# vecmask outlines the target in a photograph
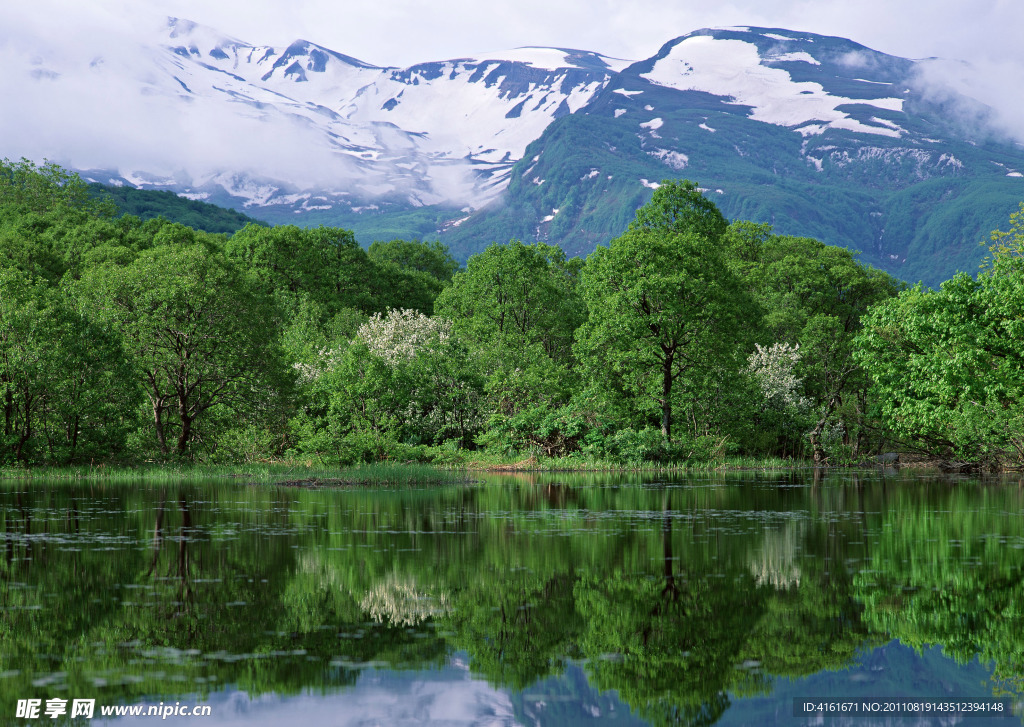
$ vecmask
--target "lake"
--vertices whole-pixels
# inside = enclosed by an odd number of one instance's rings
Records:
[[[481,474],[472,485],[385,490],[287,488],[227,480],[173,484],[0,482],[4,557],[0,571],[0,724],[139,722],[102,715],[112,707],[166,710],[167,723],[219,725],[435,725],[721,724],[732,725],[1021,724],[1024,707],[1024,483],[1021,476],[985,479],[890,471],[679,475]],[[209,708],[205,718],[181,717],[194,707]]]

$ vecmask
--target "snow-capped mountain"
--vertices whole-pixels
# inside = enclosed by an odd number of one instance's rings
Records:
[[[637,208],[663,178],[686,177],[701,183],[728,217],[773,223],[777,232],[805,235],[862,251],[864,260],[912,280],[939,281],[958,269],[975,270],[990,230],[1003,225],[1024,195],[1024,154],[1020,145],[995,134],[985,120],[986,109],[931,80],[930,61],[912,61],[880,53],[845,39],[764,27],[700,30],[670,41],[654,56],[623,69],[584,109],[549,126],[514,170],[501,208],[474,213],[447,236],[448,243],[467,254],[490,242],[514,237],[556,242],[572,253],[584,254],[623,231]]]
[[[633,63],[582,50],[527,48],[396,68],[374,66],[302,39],[282,47],[253,45],[188,21],[169,18],[152,37],[134,36],[76,53],[33,38],[17,88],[24,112],[0,116],[0,155],[53,159],[101,182],[170,189],[273,221],[350,226],[365,242],[384,237],[442,237],[462,258],[494,241],[542,239],[582,255],[621,232],[661,179],[687,176],[708,189],[727,216],[773,223],[778,232],[807,235],[863,251],[865,260],[908,277],[934,280],[956,269],[973,269],[989,230],[1002,225],[1024,195],[1022,147],[991,132],[985,108],[953,92],[938,79],[934,62],[895,58],[844,39],[779,29],[735,28],[697,31],[668,41],[654,57]]]
[[[475,208],[494,198],[506,186],[512,165],[554,119],[581,109],[625,63],[588,52],[545,48],[530,48],[399,68],[380,68],[301,39],[283,48],[247,44],[186,20],[169,19],[163,41],[149,51],[149,73],[139,80],[139,95],[175,100],[185,124],[200,124],[216,116],[253,131],[260,144],[300,145],[310,154],[311,179],[290,178],[291,164],[276,174],[272,163],[257,171],[217,166],[214,152],[209,163],[155,173],[150,169],[117,167],[110,175],[91,174],[141,186],[170,186],[192,197],[217,199],[246,206],[287,205],[298,211],[339,206],[359,209],[380,198],[416,206],[442,204]],[[252,154],[258,159],[266,149],[255,148]]]

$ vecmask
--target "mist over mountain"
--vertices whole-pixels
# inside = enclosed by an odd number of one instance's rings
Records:
[[[653,188],[665,177],[686,177],[697,181],[729,218],[771,223],[777,232],[808,236],[861,251],[863,260],[906,279],[936,284],[959,270],[976,271],[991,230],[1003,226],[1024,196],[1024,154],[1020,145],[995,127],[989,109],[936,82],[934,61],[912,61],[876,52],[848,40],[780,29],[738,28],[697,31],[669,42],[655,56],[625,68],[583,110],[551,124],[515,168],[501,206],[473,213],[446,238],[456,249],[474,251],[487,241],[519,237],[557,242],[569,252],[583,255],[622,231]]]
[[[671,40],[652,58],[631,62],[580,49],[528,48],[394,68],[376,66],[302,39],[283,47],[251,44],[189,21],[171,18],[156,28],[123,28],[92,51],[34,38],[3,50],[10,73],[17,75],[21,113],[4,116],[0,155],[55,160],[100,183],[162,189],[226,206],[275,223],[330,224],[353,228],[362,242],[391,237],[439,237],[463,258],[494,241],[541,239],[582,255],[621,232],[661,179],[685,177],[698,181],[728,217],[773,223],[777,232],[811,236],[862,251],[864,260],[908,279],[935,283],[958,269],[972,270],[985,249],[978,245],[1024,199],[1024,150],[999,129],[991,110],[955,91],[950,62],[909,60],[879,53],[846,39],[768,28],[703,29]]]

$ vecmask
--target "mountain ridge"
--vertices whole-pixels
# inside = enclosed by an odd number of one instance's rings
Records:
[[[956,269],[972,269],[980,255],[977,243],[1004,220],[1024,195],[1022,147],[988,129],[985,108],[927,81],[927,63],[881,53],[846,39],[778,28],[705,28],[668,40],[652,57],[631,62],[577,49],[531,47],[399,67],[375,66],[300,38],[283,47],[252,45],[187,20],[170,18],[160,42],[146,49],[142,72],[123,79],[126,89],[180,112],[182,163],[75,168],[91,181],[173,191],[278,223],[329,224],[353,228],[364,242],[390,237],[440,237],[463,259],[487,244],[516,237],[560,244],[571,254],[583,254],[618,234],[663,178],[690,177],[706,188],[728,217],[773,223],[779,233],[807,235],[862,251],[864,260],[906,278],[935,282]],[[251,146],[257,164],[217,162],[235,139]],[[42,64],[40,83],[59,83],[63,69]],[[211,124],[224,129],[206,141]]]

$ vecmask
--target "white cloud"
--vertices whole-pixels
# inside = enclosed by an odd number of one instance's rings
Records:
[[[718,4],[686,0],[670,4],[652,0],[498,0],[483,5],[472,0],[439,0],[429,5],[413,0],[336,1],[208,0],[35,0],[0,3],[0,93],[7,102],[0,120],[0,156],[63,160],[74,155],[76,167],[145,166],[166,176],[201,174],[211,158],[242,172],[289,174],[298,182],[311,184],[351,173],[354,162],[328,153],[321,137],[311,132],[289,134],[287,140],[253,114],[226,119],[218,108],[198,98],[183,108],[164,93],[138,94],[138,88],[161,77],[157,59],[145,50],[169,15],[192,19],[250,43],[283,46],[300,37],[378,65],[404,65],[526,45],[573,47],[634,59],[649,57],[666,41],[701,27],[757,25],[843,36],[883,52],[914,58],[937,56],[971,60],[971,66],[932,64],[923,77],[936,92],[947,83],[994,107],[1002,124],[1024,139],[1024,103],[1014,91],[1024,85],[1024,49],[1015,36],[1024,23],[1024,4],[1009,0],[863,0],[855,5],[842,0],[726,0]],[[438,172],[437,185],[458,188],[464,179],[455,168]],[[120,66],[123,73],[103,73],[95,65]]]
[[[294,0],[290,3],[246,0],[158,0],[150,4],[166,13],[190,17],[255,42],[284,43],[300,36],[378,65],[404,65],[526,45],[546,45],[587,49],[622,58],[645,59],[670,39],[702,27],[767,26],[846,37],[876,50],[913,59],[936,57],[971,61],[969,80],[958,88],[973,91],[978,99],[999,109],[1000,117],[1012,121],[1018,113],[1015,91],[1024,79],[1024,45],[1019,43],[1019,31],[1024,25],[1024,3],[1013,0],[860,0],[727,0],[715,3],[693,0],[666,3],[659,0],[497,0],[481,5],[473,0],[438,0],[426,6],[418,0],[380,0],[338,3],[334,0]],[[1024,123],[1013,124],[1023,132]]]

